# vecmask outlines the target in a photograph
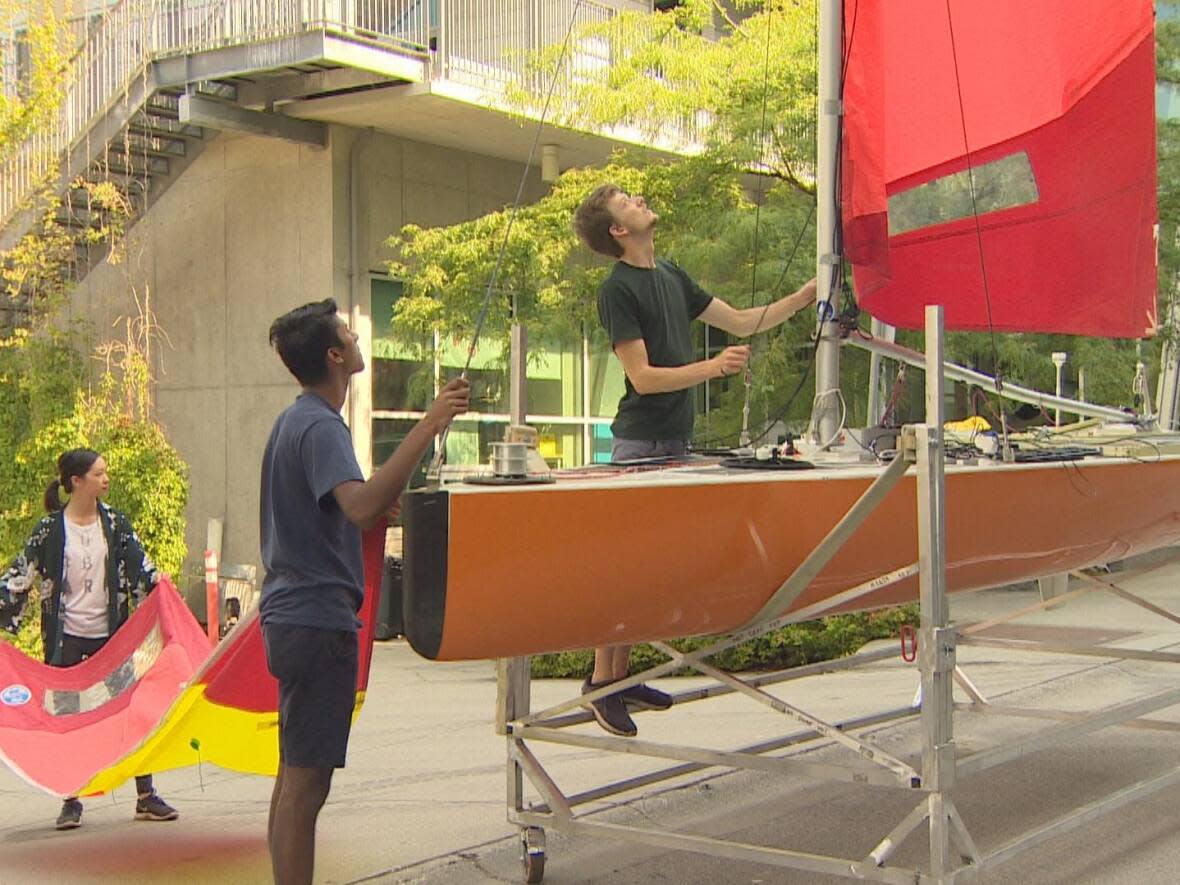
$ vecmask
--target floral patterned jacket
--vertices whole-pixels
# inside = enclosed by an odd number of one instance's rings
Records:
[[[64,512],[60,510],[43,517],[27,541],[24,550],[0,577],[0,627],[15,633],[19,628],[29,593],[37,576],[41,577],[41,629],[47,663],[60,664],[64,626],[61,608],[61,598],[63,587],[65,538]],[[128,518],[100,501],[98,505],[100,520],[107,545],[106,577],[109,635],[113,634],[129,617],[132,599],[137,603],[154,589],[161,575],[145,552]]]

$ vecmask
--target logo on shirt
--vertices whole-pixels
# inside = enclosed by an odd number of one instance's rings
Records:
[[[28,703],[32,699],[32,694],[29,688],[22,684],[12,684],[0,691],[0,703],[9,706],[20,706]]]

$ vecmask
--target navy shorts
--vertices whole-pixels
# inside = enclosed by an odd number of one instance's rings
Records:
[[[280,761],[286,766],[316,768],[343,768],[345,764],[347,746],[355,703],[358,665],[358,640],[355,632],[276,623],[262,627],[268,667],[279,683],[279,727]]]

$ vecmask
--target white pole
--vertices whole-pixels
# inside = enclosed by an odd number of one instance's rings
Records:
[[[833,252],[836,239],[836,180],[837,138],[842,111],[840,89],[842,58],[842,3],[838,0],[820,0],[819,23],[818,117],[817,130],[817,308],[819,312],[821,337],[817,353],[815,418],[816,442],[822,444],[833,442],[838,430],[838,399],[832,392],[839,389],[840,373],[839,357],[840,345],[834,322],[822,322],[823,316],[834,317],[839,311],[839,292],[832,289],[833,270],[840,258]]]
[[[1055,394],[1059,399],[1062,395],[1063,377],[1063,367],[1067,359],[1067,354],[1064,352],[1052,352],[1051,359],[1055,367]],[[1061,426],[1061,410],[1059,406],[1055,411],[1055,426]]]
[[[879,425],[883,416],[885,402],[887,398],[885,394],[886,388],[881,372],[882,356],[876,352],[870,352],[870,365],[868,398],[866,414],[866,425],[870,427]],[[874,317],[871,322],[871,333],[874,338],[890,342],[895,342],[896,328]]]
[[[527,349],[528,345],[527,328],[515,318],[515,295],[514,297],[514,321],[511,326],[509,370],[509,426],[527,424]]]
[[[1162,431],[1169,431],[1176,429],[1177,421],[1177,401],[1180,396],[1180,355],[1170,336],[1165,338],[1161,353],[1161,364],[1156,397],[1159,409],[1159,426]],[[1180,298],[1174,292],[1172,301],[1168,308],[1165,330],[1173,335],[1180,326]]]

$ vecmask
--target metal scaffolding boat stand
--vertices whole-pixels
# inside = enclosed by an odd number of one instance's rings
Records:
[[[1075,713],[1006,706],[990,701],[955,660],[959,643],[1180,664],[1180,654],[1070,643],[1021,641],[983,636],[988,628],[1092,592],[1105,592],[1178,624],[1180,617],[1104,579],[1077,572],[1080,588],[959,631],[950,624],[946,580],[946,502],[943,449],[943,333],[941,308],[927,308],[926,425],[906,429],[900,454],[745,627],[703,648],[685,654],[664,643],[655,643],[671,660],[616,684],[531,712],[528,658],[499,661],[497,727],[506,737],[508,819],[519,828],[524,881],[538,883],[544,875],[546,828],[839,876],[887,882],[950,885],[1008,860],[1019,852],[1180,781],[1180,767],[1130,786],[1043,825],[985,853],[976,844],[954,803],[958,779],[1113,725],[1171,731],[1180,730],[1180,724],[1143,717],[1150,712],[1180,703],[1180,689],[1170,689],[1093,712]],[[580,806],[712,767],[745,770],[917,792],[919,800],[864,858],[845,858],[598,820]],[[846,670],[896,655],[895,648],[879,649],[828,662],[743,678],[721,671],[705,662],[712,655],[788,624],[813,618],[917,572],[919,576],[921,617],[917,663],[921,682],[920,703],[831,723],[763,690],[767,686],[829,671]],[[688,667],[712,678],[715,684],[676,694],[677,705],[737,691],[801,727],[779,738],[731,750],[573,732],[568,727],[593,721],[583,705],[612,691]],[[820,602],[789,614],[785,612],[903,474],[906,464],[918,467],[919,561]],[[533,750],[538,744],[553,744],[669,760],[672,766],[567,795]],[[1016,741],[959,758],[954,739],[955,712],[1051,720],[1049,727]],[[916,717],[921,737],[920,769],[884,750],[862,732],[869,727]],[[925,869],[890,866],[897,849],[926,824],[929,859]],[[845,747],[852,755],[849,763],[776,755],[777,751],[812,742]],[[526,803],[525,780],[539,794],[540,802]],[[954,684],[966,694],[969,703],[954,703]]]
[[[737,691],[805,726],[803,731],[757,745],[729,751],[566,732],[564,728],[591,720],[588,712],[569,713],[608,691],[601,689],[531,714],[528,658],[499,661],[497,729],[507,736],[507,795],[510,820],[521,827],[521,860],[526,882],[540,882],[545,864],[544,826],[586,831],[734,858],[753,859],[820,872],[899,882],[914,880],[906,871],[884,868],[884,859],[863,870],[862,862],[696,836],[639,829],[587,820],[573,813],[578,805],[711,766],[743,768],[864,784],[878,784],[912,790],[921,787],[923,777],[908,764],[852,732],[861,728],[915,715],[914,707],[906,707],[838,723],[828,723],[760,689],[763,685],[791,680],[824,670],[845,669],[892,655],[893,651],[860,654],[847,659],[742,680],[706,664],[704,659],[722,650],[795,621],[817,616],[826,610],[913,575],[922,563],[896,570],[790,616],[784,612],[904,474],[907,465],[901,457],[879,477],[747,626],[706,648],[686,654],[662,643],[656,645],[671,658],[668,662],[609,687],[611,692],[688,666],[718,681],[717,687],[679,695],[678,704]],[[533,740],[670,759],[683,764],[567,797],[527,745]],[[843,745],[856,754],[856,764],[848,766],[767,756],[770,751],[819,738]],[[524,784],[526,778],[541,796],[542,804],[526,807]],[[937,771],[946,741],[931,744],[931,769]],[[950,667],[939,665],[938,681],[949,686],[953,672],[953,645]],[[939,567],[941,553],[925,557],[925,571]],[[938,465],[929,482],[941,485],[941,453],[936,451]],[[919,446],[910,446],[910,459],[928,460]],[[938,424],[926,444],[938,449]],[[933,817],[956,820],[953,809]],[[929,513],[943,514],[939,500]],[[925,811],[912,825],[916,826],[931,813]],[[941,372],[932,374],[941,390]],[[936,537],[945,528],[936,528],[927,534]],[[946,592],[940,581],[932,592]],[[944,712],[950,716],[949,692]],[[945,630],[945,599],[942,618]]]

